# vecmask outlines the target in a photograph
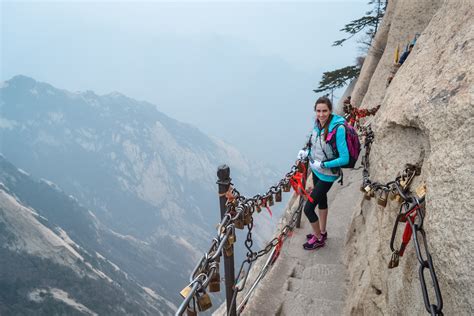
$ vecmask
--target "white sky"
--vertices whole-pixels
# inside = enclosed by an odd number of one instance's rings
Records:
[[[370,7],[364,1],[168,1],[48,1],[1,1],[1,59],[0,80],[7,80],[20,73],[68,90],[92,90],[99,94],[117,91],[139,100],[145,100],[156,104],[160,110],[174,118],[193,124],[208,134],[214,135],[236,146],[246,155],[255,158],[272,156],[272,163],[282,168],[292,163],[312,123],[312,105],[317,96],[312,92],[321,78],[322,72],[353,64],[358,54],[357,44],[354,40],[342,47],[331,47],[332,42],[346,36],[338,31],[348,22],[362,16]],[[275,138],[285,129],[287,138]],[[285,126],[290,119],[291,130]]]

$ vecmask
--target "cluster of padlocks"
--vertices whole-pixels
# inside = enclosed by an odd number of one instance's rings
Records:
[[[292,218],[292,222],[284,227],[279,236],[274,238],[261,251],[252,251],[252,239],[253,217],[254,213],[260,213],[264,207],[271,213],[270,207],[276,202],[282,202],[282,192],[290,192],[292,187],[298,195],[307,194],[303,187],[306,176],[306,161],[298,161],[278,184],[271,186],[265,194],[258,194],[250,198],[241,195],[236,188],[230,185],[227,191],[220,194],[221,197],[225,197],[226,201],[225,205],[226,211],[221,221],[217,226],[217,235],[213,240],[209,249],[203,256],[190,275],[190,282],[180,293],[184,300],[175,315],[181,315],[186,311],[187,315],[195,315],[199,312],[205,311],[213,306],[208,292],[219,292],[221,281],[219,270],[220,261],[223,253],[227,258],[233,256],[233,246],[236,241],[235,229],[241,229],[248,228],[247,238],[244,244],[248,250],[247,257],[243,262],[236,279],[231,281],[235,284],[244,275],[244,284],[249,273],[243,273],[245,262],[250,266],[252,262],[265,255],[278,246],[295,226],[297,215],[301,213],[301,208]],[[236,304],[235,300],[236,294],[244,288],[234,287],[232,304]],[[277,252],[272,257],[276,258]]]
[[[390,242],[390,247],[392,254],[388,266],[389,269],[396,268],[410,240],[413,240],[419,265],[419,274],[421,287],[426,310],[432,315],[442,315],[443,304],[442,297],[434,267],[431,254],[428,250],[428,246],[423,225],[425,214],[425,205],[426,185],[422,182],[415,191],[415,193],[410,192],[409,187],[415,176],[420,175],[421,171],[420,166],[407,164],[405,169],[393,181],[383,184],[370,180],[369,162],[370,149],[374,139],[374,134],[369,124],[360,129],[362,137],[365,137],[364,145],[365,149],[365,154],[362,159],[363,171],[363,182],[360,189],[364,194],[366,200],[377,197],[377,204],[385,208],[387,204],[388,199],[395,201],[400,205],[399,213],[395,221]],[[430,297],[427,289],[424,271],[428,269],[436,298],[437,304],[431,304]],[[401,243],[399,248],[395,248],[395,241],[398,229],[399,223],[405,223],[405,228],[403,234]],[[422,242],[423,247],[420,247],[420,238]]]

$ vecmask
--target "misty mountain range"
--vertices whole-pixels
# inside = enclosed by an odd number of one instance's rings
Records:
[[[231,176],[243,193],[264,190],[279,178],[274,172],[246,159],[236,150],[222,141],[208,137],[192,126],[178,122],[160,112],[151,103],[135,101],[119,93],[98,96],[92,91],[72,93],[24,76],[17,76],[1,84],[0,94],[0,174],[0,236],[3,255],[0,294],[1,306],[6,306],[0,313],[14,312],[47,314],[51,311],[66,314],[152,314],[158,311],[169,315],[181,300],[178,293],[187,281],[191,269],[214,235],[219,216],[216,177],[217,166],[224,163],[231,167]]]

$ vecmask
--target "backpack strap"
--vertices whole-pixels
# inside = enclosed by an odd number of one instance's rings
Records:
[[[337,123],[331,131],[332,132],[329,132],[326,139],[326,143],[328,143],[330,144],[334,154],[338,156],[337,145],[336,140],[336,136],[337,130],[339,127],[340,126],[344,126],[345,129],[346,127],[346,122],[342,123]]]

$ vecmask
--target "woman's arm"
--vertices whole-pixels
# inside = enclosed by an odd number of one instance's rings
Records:
[[[333,168],[343,166],[349,163],[349,153],[346,140],[346,135],[345,126],[341,125],[337,127],[336,138],[336,142],[337,150],[339,154],[339,157],[335,159],[325,162],[324,161],[323,167],[326,168]]]

